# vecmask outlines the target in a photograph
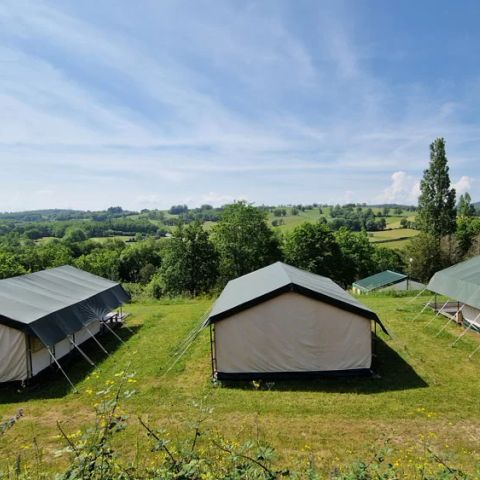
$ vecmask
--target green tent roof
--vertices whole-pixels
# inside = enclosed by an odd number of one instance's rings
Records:
[[[371,310],[349,294],[329,278],[304,271],[281,262],[276,263],[235,279],[228,283],[215,303],[205,324],[207,325],[228,317],[238,312],[286,292],[293,291],[317,299],[376,321],[386,331],[375,312]]]
[[[357,287],[361,290],[367,291],[371,291],[380,288],[397,283],[407,278],[407,275],[402,274],[388,270],[376,274],[357,281],[352,284],[353,287]]]
[[[457,300],[470,306],[480,309],[480,256],[477,256],[435,273],[429,283],[427,288],[431,291]]]
[[[0,323],[26,332],[37,337],[46,345],[53,345],[67,336],[79,331],[94,318],[101,318],[110,310],[117,307],[129,299],[128,295],[119,284],[70,266],[63,266],[26,275],[0,280]]]

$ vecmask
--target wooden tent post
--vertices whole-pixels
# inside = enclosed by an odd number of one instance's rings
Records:
[[[214,327],[211,323],[209,326],[210,338],[210,345],[211,361],[212,377],[214,380],[216,371],[215,350],[215,342]]]

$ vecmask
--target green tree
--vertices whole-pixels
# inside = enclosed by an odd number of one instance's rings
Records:
[[[343,260],[341,264],[343,273],[343,283],[347,285],[360,278],[368,276],[374,272],[375,268],[372,257],[374,253],[374,247],[370,242],[366,232],[350,232],[347,228],[343,227],[335,233],[336,240],[340,248]]]
[[[76,227],[71,227],[66,230],[63,239],[66,243],[73,243],[85,241],[87,238],[87,236],[84,230],[80,228]]]
[[[244,202],[238,202],[225,207],[221,218],[213,229],[212,240],[219,255],[219,266],[220,282],[223,284],[232,279],[268,265],[281,258],[280,244],[278,239],[267,223],[267,216],[266,212]]]
[[[186,293],[193,296],[202,293],[208,292],[216,284],[218,272],[218,258],[215,249],[206,232],[198,220],[186,226],[180,225],[176,228],[163,253],[162,266],[160,270],[165,293],[174,295]]]
[[[475,216],[476,212],[475,206],[472,204],[470,195],[467,191],[464,195],[460,195],[459,201],[458,204],[458,215],[461,217],[471,217]]]
[[[26,270],[15,255],[9,252],[5,251],[0,251],[0,279],[8,278],[26,273]]]
[[[404,267],[404,263],[401,255],[398,251],[384,247],[378,246],[374,246],[372,257],[372,262],[374,271],[372,273],[381,272],[386,270],[399,271],[403,271]]]
[[[310,272],[326,276],[345,284],[344,280],[343,269],[342,254],[338,243],[328,225],[322,222],[315,223],[305,223],[295,228],[286,238],[284,248],[285,259],[287,263]]]
[[[466,255],[471,249],[475,242],[476,238],[480,233],[480,217],[471,217],[462,215],[457,218],[457,228],[456,237],[458,249],[458,254],[462,257]]]
[[[448,257],[442,247],[440,240],[433,235],[429,233],[422,232],[411,240],[406,251],[406,256],[408,260],[409,272],[410,276],[423,282],[428,282],[434,273],[448,266]]]
[[[74,263],[72,253],[69,247],[56,238],[47,242],[33,246],[27,249],[23,257],[23,263],[32,271],[36,271]]]
[[[428,168],[424,172],[420,187],[421,193],[419,198],[418,209],[417,222],[419,229],[438,238],[454,233],[456,228],[455,189],[450,188],[449,168],[445,151],[445,142],[443,138],[437,138],[430,146],[430,163]]]
[[[157,269],[161,266],[161,259],[159,243],[151,237],[149,239],[132,244],[127,247],[121,252],[120,256],[119,271],[120,279],[127,282],[138,282],[145,281],[145,268],[148,263]],[[151,271],[151,267],[147,268]]]
[[[82,255],[75,260],[75,266],[81,269],[102,277],[108,278],[115,281],[119,279],[119,266],[120,260],[117,251],[101,248],[99,248],[86,255]]]

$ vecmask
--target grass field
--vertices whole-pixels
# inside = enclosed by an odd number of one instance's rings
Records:
[[[411,238],[418,235],[418,231],[413,229],[399,228],[394,229],[375,232],[369,232],[369,238],[371,242],[384,247],[397,249],[401,249],[405,247],[409,244]]]
[[[479,460],[480,418],[479,400],[480,382],[480,352],[470,360],[468,356],[480,342],[479,334],[467,334],[453,349],[449,346],[461,329],[451,325],[438,337],[434,336],[446,320],[437,317],[427,326],[433,316],[427,312],[414,321],[422,300],[409,304],[409,297],[397,298],[385,295],[361,297],[363,301],[379,314],[392,336],[380,335],[376,368],[381,378],[323,379],[306,382],[278,382],[270,388],[255,389],[249,384],[218,388],[211,385],[208,331],[204,331],[180,361],[167,373],[173,353],[187,333],[196,325],[211,303],[209,299],[162,302],[129,305],[129,326],[135,331],[133,335],[121,329],[126,343],[120,345],[112,336],[101,339],[113,353],[106,359],[95,345],[88,345],[87,350],[99,365],[92,371],[81,358],[72,358],[66,367],[80,393],[72,393],[61,374],[51,374],[21,393],[10,386],[0,388],[0,417],[7,418],[23,407],[25,417],[0,438],[0,465],[13,462],[19,452],[26,458],[33,455],[35,439],[43,456],[43,468],[54,470],[64,465],[68,458],[53,453],[61,446],[55,422],[60,421],[67,431],[75,432],[93,419],[94,391],[103,388],[115,374],[128,366],[137,373],[136,394],[122,406],[131,416],[129,435],[120,434],[117,441],[121,452],[131,456],[139,448],[148,455],[145,435],[137,426],[136,415],[143,415],[151,424],[163,427],[180,437],[191,430],[188,422],[197,418],[198,412],[192,402],[204,401],[214,409],[205,425],[231,438],[264,437],[278,449],[282,461],[312,456],[327,470],[332,464],[370,457],[373,446],[381,447],[387,438],[394,450],[393,457],[415,471],[416,454],[429,446],[452,464],[472,471]]]
[[[409,244],[410,238],[418,234],[417,230],[401,228],[400,224],[401,218],[406,218],[410,221],[414,221],[415,217],[408,214],[405,210],[401,216],[386,216],[387,228],[391,229],[377,232],[369,232],[370,242],[375,243],[379,242],[381,246],[394,249],[402,249]],[[306,222],[316,222],[322,217],[331,220],[329,208],[323,208],[321,215],[318,208],[303,211],[299,211],[298,215],[291,215],[291,209],[287,208],[287,215],[284,217],[276,217],[270,212],[268,219],[269,223],[275,220],[283,222],[274,229],[276,230],[285,233]],[[374,213],[382,210],[377,208],[373,208]]]

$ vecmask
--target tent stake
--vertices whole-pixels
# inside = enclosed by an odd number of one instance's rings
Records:
[[[75,393],[78,393],[78,390],[65,372],[56,358],[52,352],[49,346],[46,346],[47,350],[55,363],[59,369],[65,377],[69,383],[72,387]]]
[[[475,318],[473,321],[469,322],[469,323],[468,327],[464,329],[464,330],[451,345],[453,347],[470,329],[480,316],[480,312]]]

